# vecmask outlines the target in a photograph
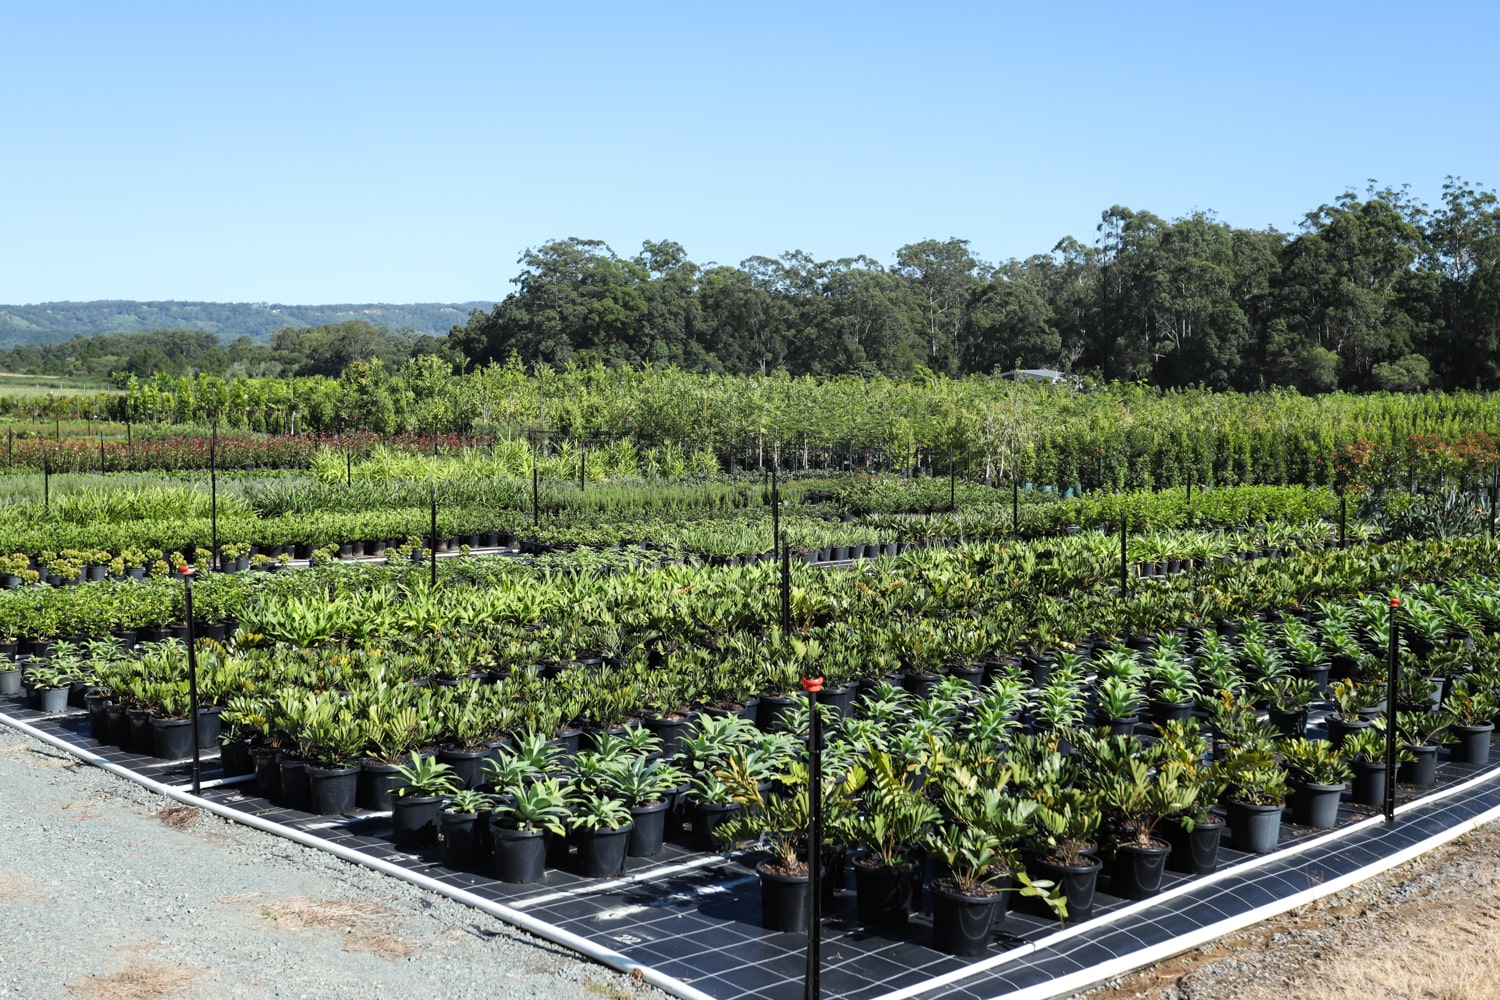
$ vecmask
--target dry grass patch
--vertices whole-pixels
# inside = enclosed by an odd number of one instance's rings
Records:
[[[397,914],[373,900],[321,900],[301,896],[267,903],[260,908],[261,915],[279,926],[293,931],[307,928],[337,930],[344,934],[343,948],[347,951],[363,952],[394,960],[407,958],[416,953],[417,944],[394,933],[389,929]]]
[[[637,992],[645,986],[644,977],[639,969],[634,969],[629,977],[616,977],[607,979],[597,976],[591,976],[585,979],[583,985],[588,991],[609,1000],[633,1000]]]
[[[187,806],[178,805],[165,807],[153,814],[156,819],[169,828],[176,830],[184,830],[196,823],[200,816],[200,810]]]
[[[121,971],[107,975],[90,975],[66,987],[68,994],[79,1000],[156,1000],[180,995],[191,987],[200,977],[199,971],[188,967],[148,961],[133,961]]]

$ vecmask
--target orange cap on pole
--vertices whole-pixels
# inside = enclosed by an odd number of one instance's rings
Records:
[[[804,677],[800,680],[805,692],[812,693],[818,693],[822,691],[823,685],[823,677],[811,678]]]

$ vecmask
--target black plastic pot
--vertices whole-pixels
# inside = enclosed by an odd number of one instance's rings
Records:
[[[476,789],[485,782],[484,764],[492,755],[488,746],[475,749],[440,749],[438,756],[439,761],[452,767],[462,789]]]
[[[645,726],[661,741],[663,755],[669,757],[679,752],[684,738],[698,716],[698,712],[687,712],[671,718],[646,718]]]
[[[542,830],[523,831],[491,824],[495,876],[502,881],[516,883],[538,882],[544,877],[547,849]]]
[[[1159,892],[1165,871],[1166,860],[1172,849],[1170,845],[1163,841],[1147,845],[1130,843],[1117,845],[1112,865],[1111,884],[1113,894],[1125,899],[1145,899]]]
[[[392,820],[396,845],[404,850],[413,850],[436,842],[439,831],[439,819],[444,799],[440,796],[392,796],[393,807]]]
[[[786,933],[806,933],[809,927],[811,907],[810,879],[808,875],[795,876],[784,874],[768,869],[769,862],[762,862],[755,869],[760,878],[762,925],[767,930]]]
[[[22,671],[18,668],[0,670],[0,696],[14,697],[22,694]]]
[[[358,777],[356,795],[356,805],[360,808],[377,812],[392,811],[393,791],[402,784],[402,780],[397,771],[397,765],[366,760]]]
[[[1448,731],[1458,739],[1450,747],[1450,759],[1456,763],[1476,764],[1483,765],[1489,763],[1491,738],[1494,728],[1493,722],[1478,726],[1453,724]]]
[[[717,852],[727,846],[727,841],[717,835],[717,828],[725,822],[742,807],[736,803],[695,803],[692,809],[692,849],[703,852]]]
[[[92,694],[85,698],[85,706],[88,714],[91,736],[96,743],[105,744],[109,742],[107,710],[110,703],[108,698],[102,695]]]
[[[1439,747],[1435,746],[1407,746],[1406,750],[1416,755],[1416,760],[1400,762],[1398,768],[1398,781],[1405,783],[1419,785],[1433,785],[1436,781],[1436,777]]]
[[[223,776],[227,778],[241,776],[253,773],[253,763],[248,742],[244,740],[231,740],[222,744],[220,751]]]
[[[353,812],[356,806],[358,783],[361,769],[358,765],[344,768],[324,768],[307,765],[306,772],[309,788],[310,811],[320,815],[340,815]]]
[[[192,724],[190,719],[177,719],[151,718],[150,723],[154,731],[153,740],[153,755],[161,759],[178,760],[190,757],[193,753]]]
[[[583,877],[592,878],[614,877],[623,874],[628,843],[634,823],[619,828],[577,829],[574,834],[577,851],[578,874]]]
[[[1044,857],[1029,863],[1037,877],[1051,880],[1059,886],[1067,902],[1067,914],[1070,922],[1091,916],[1096,894],[1098,876],[1103,866],[1101,861],[1096,858],[1089,858],[1084,866],[1067,866],[1048,860]]]
[[[129,751],[144,756],[154,756],[155,737],[149,710],[141,708],[129,708],[125,711],[129,722]]]
[[[664,799],[650,805],[630,807],[633,823],[627,847],[627,856],[632,857],[652,857],[662,851],[665,837],[665,823],[668,813],[669,802]]]
[[[255,747],[250,750],[255,778],[254,784],[257,795],[272,801],[279,800],[281,793],[281,780],[279,750],[268,747]]]
[[[1003,891],[981,896],[971,896],[960,893],[939,881],[932,886],[932,947],[937,951],[958,956],[971,956],[982,954],[989,946],[992,928],[997,915],[1003,915],[1007,896]]]
[[[281,782],[280,798],[277,803],[285,808],[301,811],[311,811],[311,795],[306,760],[289,758],[284,755],[280,760]]]
[[[1317,784],[1293,780],[1290,785],[1292,790],[1288,800],[1293,823],[1316,828],[1331,828],[1337,824],[1338,810],[1345,784]]]
[[[1386,768],[1384,762],[1364,762],[1356,761],[1351,764],[1354,774],[1354,778],[1351,784],[1352,793],[1350,798],[1357,803],[1377,807],[1383,807],[1385,803],[1386,779]]]
[[[854,859],[852,865],[855,877],[857,918],[862,923],[881,926],[905,926],[913,909],[919,902],[922,871],[920,865],[910,861],[899,867],[886,866],[877,856],[861,855]]]
[[[444,850],[444,863],[447,867],[458,870],[466,870],[478,867],[482,863],[481,840],[478,834],[480,819],[479,813],[457,813],[445,810],[441,814],[440,820]]]
[[[769,733],[775,731],[777,721],[797,703],[797,696],[782,696],[765,694],[760,697],[757,713],[755,719],[756,725],[762,732]]]
[[[221,722],[221,708],[217,706],[199,707],[198,714],[199,729],[198,740],[198,749],[203,750],[210,750],[218,745],[222,729]]]
[[[1223,831],[1226,825],[1224,817],[1211,813],[1208,819],[1196,822],[1191,831],[1185,829],[1178,818],[1168,818],[1157,829],[1158,835],[1172,845],[1172,852],[1168,857],[1167,866],[1170,871],[1196,875],[1209,874],[1217,870]]]
[[[854,699],[859,689],[857,683],[850,683],[839,687],[826,689],[817,693],[816,697],[819,705],[824,706],[827,710],[824,717],[824,726],[852,715]],[[982,667],[980,673],[982,678]]]
[[[1256,854],[1265,854],[1275,850],[1279,837],[1283,805],[1262,805],[1230,801],[1227,806],[1232,848]]]
[[[1149,704],[1152,720],[1155,725],[1165,725],[1170,722],[1177,721],[1186,721],[1192,719],[1196,705],[1194,701],[1176,702],[1168,702],[1152,699]]]
[[[127,707],[123,704],[116,703],[106,706],[106,718],[107,742],[124,750],[130,751],[133,747],[131,726],[127,711]]]
[[[1363,718],[1353,722],[1348,721],[1336,716],[1329,716],[1325,721],[1329,741],[1332,747],[1336,749],[1341,748],[1346,737],[1373,726],[1373,721]]]
[[[1308,720],[1308,713],[1307,709],[1284,711],[1272,707],[1268,709],[1268,719],[1271,725],[1282,735],[1287,737],[1298,738],[1305,736]]]

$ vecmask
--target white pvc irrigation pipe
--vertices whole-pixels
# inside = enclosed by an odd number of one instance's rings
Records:
[[[141,775],[13,717],[0,713],[1,723],[164,796],[254,828],[332,854],[344,860],[375,870],[484,912],[550,942],[575,951],[603,965],[638,978],[682,1000],[716,1000],[712,996],[590,940],[512,908],[363,853],[323,839],[199,797]]]

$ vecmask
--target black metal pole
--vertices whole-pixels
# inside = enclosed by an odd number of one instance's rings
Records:
[[[1340,494],[1339,549],[1343,550],[1346,546],[1347,504],[1347,493],[1346,486],[1341,483],[1339,488]]]
[[[99,440],[100,460],[101,464],[100,469],[102,475],[106,472],[106,461],[104,436],[101,429]]]
[[[431,516],[430,525],[430,586],[435,589],[437,580],[437,550],[438,546],[437,529],[437,507],[435,483],[430,488],[430,512]]]
[[[1128,517],[1122,505],[1120,524],[1120,588],[1122,597],[1129,597],[1128,568]]]
[[[1192,507],[1192,498],[1193,476],[1192,470],[1189,468],[1186,485],[1186,500],[1189,517],[1191,517]]]
[[[579,476],[580,492],[586,492],[586,443],[581,442],[579,453]]]
[[[1389,824],[1395,820],[1397,756],[1396,751],[1396,711],[1398,680],[1398,652],[1397,609],[1401,600],[1397,597],[1391,597],[1389,604],[1389,628],[1385,719],[1386,723],[1385,746],[1385,820]]]
[[[346,487],[352,486],[352,452],[346,451]]]
[[[789,549],[783,536],[780,540],[781,559],[780,564],[780,622],[783,635],[787,634],[790,630],[790,558]]]
[[[771,501],[773,520],[773,554],[780,554],[781,536],[779,525],[779,511],[780,505],[777,475],[777,465],[773,462],[771,469]]]
[[[43,452],[44,480],[44,507],[50,508],[50,455],[44,448]]]
[[[189,672],[189,691],[191,727],[193,748],[192,769],[192,789],[195,796],[201,794],[201,765],[199,739],[199,705],[198,700],[192,581],[194,572],[192,566],[181,566],[184,582],[186,638]]]
[[[217,422],[211,426],[210,468],[211,484],[211,502],[212,564],[216,571],[222,571],[217,528],[216,456]]]
[[[951,444],[948,450],[949,480],[950,478],[950,510],[956,510],[956,487],[954,458]]]
[[[1011,511],[1012,515],[1011,532],[1013,537],[1018,535],[1019,524],[1018,485],[1018,470],[1012,469],[1012,498]]]
[[[807,861],[809,873],[809,917],[804,998],[808,1000],[820,1000],[821,938],[822,823],[821,720],[817,697],[823,686],[823,677],[812,678],[802,678],[802,684],[809,700],[809,839],[807,851]]]
[[[1500,469],[1497,469],[1494,473],[1489,492],[1489,536],[1492,541],[1495,537],[1496,515],[1496,504],[1500,497]]]
[[[533,474],[532,478],[533,522],[534,528],[539,524],[539,445],[533,440]]]

